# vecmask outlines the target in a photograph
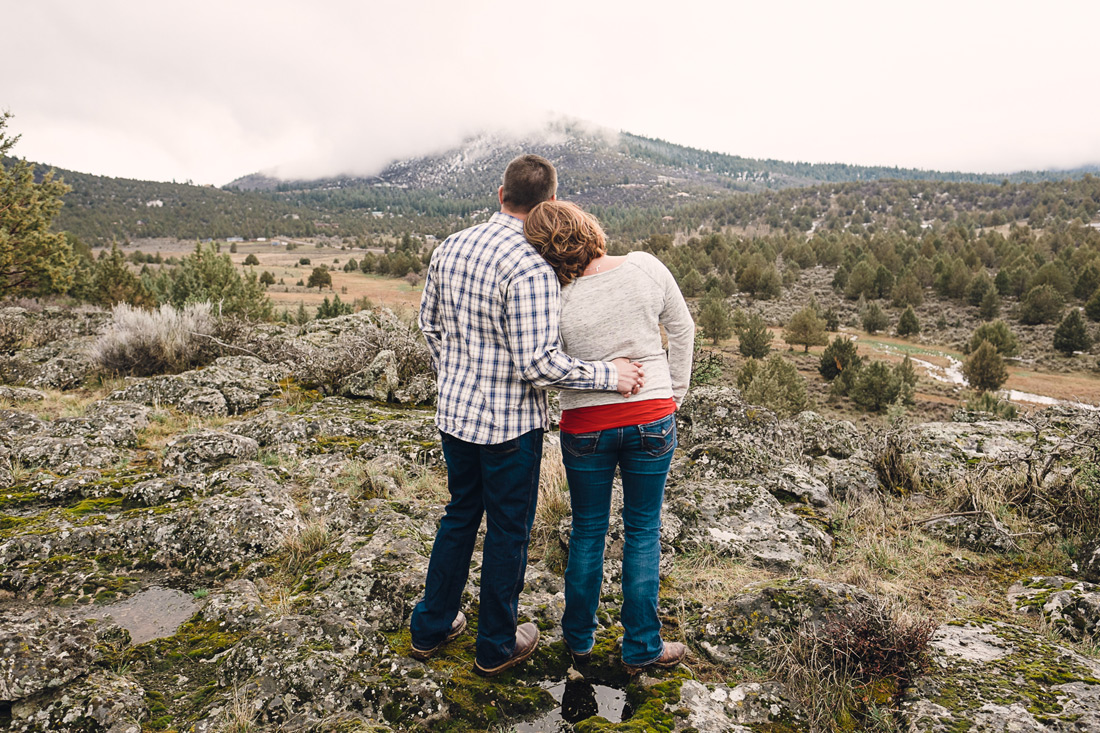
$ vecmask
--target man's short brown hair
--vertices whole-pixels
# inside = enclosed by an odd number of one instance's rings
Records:
[[[503,178],[503,192],[502,201],[509,209],[525,214],[538,204],[549,199],[555,195],[557,186],[557,179],[555,167],[546,159],[536,154],[526,154],[515,158],[508,165]]]

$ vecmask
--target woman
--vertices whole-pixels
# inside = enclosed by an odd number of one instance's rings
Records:
[[[561,334],[564,352],[581,359],[606,361],[625,356],[645,365],[645,384],[637,394],[625,398],[617,392],[561,391],[561,440],[572,508],[572,529],[565,580],[566,608],[562,623],[564,639],[576,662],[583,663],[591,654],[597,625],[596,614],[602,583],[604,546],[609,521],[613,478],[617,465],[621,471],[624,497],[623,626],[622,659],[629,672],[636,673],[649,666],[673,667],[682,660],[687,649],[679,642],[662,642],[657,612],[660,551],[660,515],[666,478],[676,442],[675,413],[689,386],[695,326],[673,276],[659,260],[644,251],[610,257],[606,252],[606,238],[598,222],[574,204],[549,200],[536,206],[526,218],[524,230],[528,240],[554,268],[562,284]],[[669,348],[666,355],[659,326],[665,329]]]

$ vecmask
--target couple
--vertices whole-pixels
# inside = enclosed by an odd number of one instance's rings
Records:
[[[605,236],[597,221],[572,204],[556,201],[557,176],[551,163],[538,155],[523,155],[509,163],[498,196],[502,209],[487,222],[452,235],[432,254],[418,319],[431,353],[438,384],[437,425],[441,432],[451,498],[434,541],[423,595],[411,619],[412,656],[424,660],[467,628],[460,604],[482,515],[486,516],[475,671],[488,677],[520,664],[534,653],[540,633],[532,622],[517,626],[518,597],[524,581],[529,537],[536,507],[544,431],[549,427],[545,388],[561,389],[561,439],[573,513],[566,582],[566,609],[562,622],[564,640],[578,665],[588,659],[594,643],[615,466],[621,467],[624,496],[623,625],[622,660],[630,672],[679,664],[686,651],[681,643],[662,641],[657,613],[660,513],[666,476],[676,443],[674,411],[688,390],[695,326],[673,277],[657,259],[641,251],[618,257],[606,255]],[[659,323],[666,329],[668,353],[663,350]]]

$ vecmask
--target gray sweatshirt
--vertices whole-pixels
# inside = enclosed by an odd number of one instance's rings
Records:
[[[695,328],[685,301],[671,273],[658,259],[648,252],[631,252],[616,268],[582,277],[563,287],[560,329],[564,352],[578,359],[605,361],[624,356],[644,364],[645,385],[639,393],[626,398],[614,391],[560,391],[560,405],[563,410],[597,405],[673,397],[678,406],[686,393],[690,380]],[[659,324],[665,328],[668,344],[667,355],[663,347]]]

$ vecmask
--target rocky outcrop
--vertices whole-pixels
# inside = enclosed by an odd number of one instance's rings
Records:
[[[99,656],[96,647],[97,638],[94,628],[86,622],[67,619],[50,610],[34,610],[0,621],[0,702],[23,700],[44,691],[61,686],[85,673]]]
[[[1071,641],[1081,642],[1100,643],[1100,586],[1091,583],[1075,581],[1064,577],[1032,577],[1014,584],[1008,591],[1008,600],[1021,613],[1041,616],[1047,625]]]
[[[175,438],[168,443],[163,460],[163,466],[166,471],[181,473],[214,469],[228,464],[257,458],[259,450],[258,444],[250,438],[230,433],[214,431],[205,431],[198,433],[188,434]]]
[[[959,516],[948,516],[935,519],[921,524],[922,531],[930,536],[952,544],[978,552],[992,552],[1005,553],[1018,551],[1019,547],[1008,531],[991,517],[984,514],[979,515],[970,514]]]
[[[106,670],[95,670],[86,677],[58,692],[21,701],[12,706],[12,723],[9,729],[15,733],[84,733],[88,731],[107,733],[141,733],[143,722],[149,719],[149,710],[145,700],[145,690],[132,679]]]
[[[265,363],[255,357],[234,356],[218,358],[212,366],[179,374],[130,380],[126,387],[111,394],[110,399],[118,401],[130,401],[153,406],[168,405],[187,413],[206,416],[236,415],[257,408],[263,399],[279,390],[278,381],[286,377],[290,370],[284,365]]]
[[[828,615],[873,601],[873,596],[866,591],[846,584],[810,579],[798,579],[752,585],[743,592],[718,605],[701,607],[687,628],[689,637],[713,663],[738,667],[746,664],[759,665],[764,652],[783,636],[791,634],[803,623],[821,625]]]
[[[765,485],[750,481],[721,480],[704,482],[687,481],[668,486],[666,499],[669,512],[677,516],[681,525],[679,534],[671,543],[684,550],[706,550],[720,556],[740,557],[762,566],[782,570],[796,568],[812,558],[819,558],[828,554],[832,546],[831,536],[799,514],[784,507]],[[782,484],[793,491],[798,487],[790,482]]]
[[[1100,662],[1054,644],[1038,633],[1010,624],[990,622],[940,626],[932,641],[934,669],[928,676],[919,679],[907,696],[903,709],[913,731],[935,733],[964,729],[974,731],[1049,731],[1061,732],[1100,730]]]

